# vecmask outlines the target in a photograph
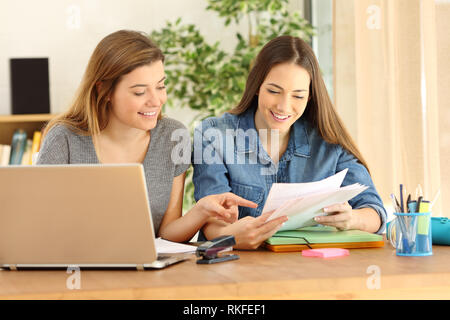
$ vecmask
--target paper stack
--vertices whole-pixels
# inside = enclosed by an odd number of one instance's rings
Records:
[[[161,238],[156,238],[155,241],[156,250],[158,254],[165,254],[186,253],[195,253],[195,252],[197,248],[196,246],[179,243],[169,241]]]
[[[302,183],[274,183],[271,188],[262,213],[274,211],[267,221],[271,220],[284,215],[288,216],[289,220],[278,230],[292,230],[318,224],[314,221],[314,217],[324,215],[323,208],[338,203],[343,203],[351,199],[369,187],[357,183],[341,187],[343,181],[348,170],[348,168],[338,173],[325,179],[316,182]]]

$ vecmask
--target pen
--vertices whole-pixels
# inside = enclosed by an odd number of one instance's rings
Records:
[[[409,194],[406,201],[405,210],[406,213],[410,213],[409,206],[409,202],[411,201],[410,198],[411,200],[411,195]],[[412,220],[411,217],[412,216],[405,216],[405,218],[407,225],[410,225]],[[406,195],[406,188],[404,188],[405,193]]]
[[[409,228],[410,220],[408,216],[402,216],[404,233],[403,245],[405,250],[405,253],[411,253],[413,249],[414,243],[411,238],[411,233]],[[408,202],[411,198],[411,196],[406,197],[406,188],[402,183],[400,186],[400,200],[402,208],[402,213],[407,213],[408,211]]]
[[[413,235],[415,240],[417,237],[417,250],[420,251],[421,251],[421,242],[422,244],[420,237],[417,236],[417,224],[418,220],[420,225],[420,217],[417,217],[415,222],[413,231],[414,230]],[[418,198],[416,205],[416,207],[414,211],[415,213],[419,213],[423,197],[420,195]],[[420,187],[420,183],[418,187],[419,189]],[[417,195],[417,190],[416,193]]]
[[[400,204],[399,203],[396,197],[394,195],[397,207],[397,212],[401,212]]]
[[[410,248],[411,246],[413,251],[415,247],[416,230],[417,218],[417,216],[413,215],[412,215],[410,217],[410,221],[409,223],[411,228],[410,237]],[[409,213],[415,213],[416,211],[417,201],[413,200],[412,201],[410,200],[407,204]]]
[[[394,194],[390,193],[392,194],[390,196],[392,201],[393,207],[395,211],[396,212],[400,212],[399,204]]]
[[[407,211],[408,213],[412,212],[410,210],[409,204],[411,201],[411,194],[409,194],[407,198],[406,205]]]
[[[404,213],[403,198],[403,184],[400,184],[400,208],[402,213]]]
[[[415,212],[419,212],[420,206],[422,200],[422,196],[419,196],[416,206],[414,213]]]

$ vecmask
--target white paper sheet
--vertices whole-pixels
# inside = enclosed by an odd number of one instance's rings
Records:
[[[262,212],[268,212],[274,210],[274,213],[266,220],[269,221],[284,215],[288,216],[289,220],[278,230],[291,230],[303,227],[317,225],[317,222],[313,221],[315,216],[324,215],[323,208],[337,203],[342,203],[351,199],[368,188],[357,183],[343,187],[339,187],[344,179],[348,169],[345,169],[335,175],[317,182],[308,183],[274,184],[270,190],[268,200]]]
[[[274,183],[271,188],[262,213],[272,211],[278,208],[287,201],[308,195],[329,190],[337,190],[341,185],[348,170],[347,168],[334,175],[319,181],[306,183]]]
[[[165,254],[186,253],[195,253],[197,247],[195,246],[184,244],[169,241],[161,238],[157,238],[155,241],[156,250],[158,254]]]

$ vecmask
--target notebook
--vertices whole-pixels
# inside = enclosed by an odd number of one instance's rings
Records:
[[[384,241],[382,235],[379,235],[358,230],[338,231],[336,228],[328,226],[316,226],[314,227],[307,227],[295,230],[283,231],[279,231],[265,242],[266,249],[276,252],[284,252],[301,251],[305,249],[326,248],[365,248],[384,247]]]

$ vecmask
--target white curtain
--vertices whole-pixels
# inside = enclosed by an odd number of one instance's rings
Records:
[[[404,184],[408,192],[415,196],[416,187],[420,184],[424,192],[424,198],[430,201],[441,187],[441,161],[439,135],[438,72],[436,18],[436,4],[434,0],[333,0],[333,31],[335,103],[338,110],[367,161],[375,184],[387,208],[391,207],[390,193],[394,193],[398,196],[400,183]],[[433,208],[433,216],[449,215],[441,210],[441,200],[448,196],[448,189],[442,188],[440,197]]]

